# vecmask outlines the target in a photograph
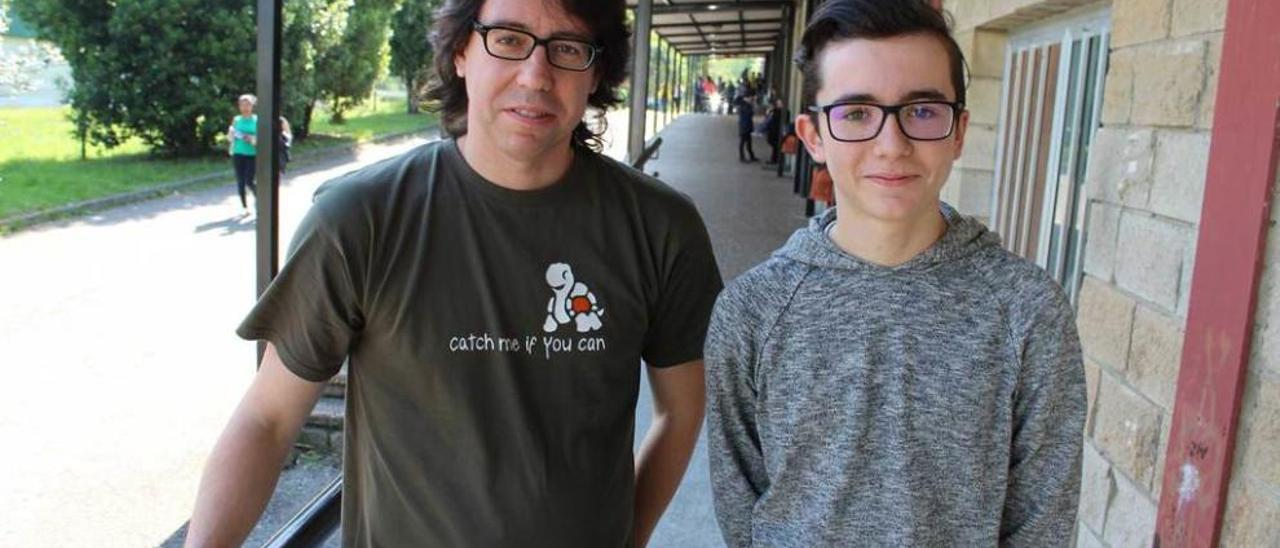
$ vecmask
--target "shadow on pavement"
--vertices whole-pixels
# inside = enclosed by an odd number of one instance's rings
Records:
[[[245,232],[254,230],[256,223],[256,219],[247,212],[243,212],[226,219],[198,225],[194,230],[195,233],[201,233],[216,230],[222,230],[220,235],[229,236],[241,232]]]

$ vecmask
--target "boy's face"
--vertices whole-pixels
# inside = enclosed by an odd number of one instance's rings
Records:
[[[838,201],[855,213],[886,222],[907,222],[937,214],[941,190],[950,173],[952,165],[962,152],[968,112],[955,115],[955,127],[950,137],[935,141],[915,141],[905,136],[895,116],[888,116],[876,138],[860,142],[842,142],[832,138],[826,115],[819,113],[815,118],[803,113],[797,119],[797,132],[816,161],[826,163],[833,178]],[[821,86],[817,93],[817,104],[821,106],[835,102],[853,100],[888,106],[919,101],[956,101],[957,96],[950,79],[949,58],[941,40],[922,33],[879,39],[854,39],[830,42],[818,56]]]
[[[477,139],[511,157],[524,160],[537,158],[558,147],[567,147],[574,129],[583,118],[589,96],[599,82],[597,69],[599,60],[586,71],[576,72],[554,67],[548,61],[545,44],[536,47],[529,58],[521,61],[502,59],[487,54],[482,34],[473,31],[464,52],[455,58],[456,73],[464,79],[468,96],[467,130],[469,138]],[[559,37],[591,42],[589,30],[584,23],[566,13],[558,0],[486,0],[478,16],[479,23],[525,30],[539,38]]]

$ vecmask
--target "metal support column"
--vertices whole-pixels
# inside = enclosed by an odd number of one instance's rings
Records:
[[[783,48],[782,62],[781,66],[782,72],[782,80],[779,91],[784,99],[784,104],[789,109],[791,105],[791,96],[792,80],[795,69],[791,60],[795,50],[794,37],[797,11],[794,7],[786,7],[784,17],[786,21],[780,42]]]
[[[651,54],[650,65],[656,73],[651,83],[649,96],[656,106],[660,99],[660,90],[659,85],[661,82],[661,43],[659,40],[657,48],[651,48]],[[657,132],[657,113],[654,112],[650,129],[646,134],[651,137],[656,136]],[[648,107],[648,102],[646,102],[646,124],[649,125],[650,115]]]
[[[686,59],[683,55],[677,54],[675,73],[671,87],[673,94],[674,101],[673,106],[673,118],[678,118],[681,112],[682,104],[684,97],[684,92],[682,87],[683,81],[683,72],[685,68]]]
[[[681,55],[681,64],[678,73],[677,85],[679,90],[680,99],[677,103],[677,116],[684,114],[687,110],[686,102],[690,99],[687,83],[689,79],[688,75],[690,58],[685,55]]]
[[[1218,547],[1231,481],[1241,404],[1251,359],[1251,343],[1256,327],[1255,312],[1271,215],[1272,190],[1280,160],[1280,65],[1273,61],[1280,48],[1280,3],[1249,0],[1228,0],[1212,134],[1181,359],[1163,473],[1154,547]]]
[[[680,68],[680,64],[676,62],[676,46],[667,43],[667,80],[666,91],[662,95],[667,98],[667,105],[663,110],[666,115],[662,124],[665,125],[671,123],[672,113],[672,109],[676,109],[676,88],[675,84],[676,80],[676,69]]]
[[[280,164],[279,136],[280,126],[280,85],[282,14],[282,0],[257,0],[257,78],[258,114],[256,154],[256,277],[257,295],[261,296],[279,271],[279,222],[278,207]],[[261,340],[258,344],[258,364],[260,364],[267,345]]]
[[[630,103],[630,113],[628,137],[627,158],[628,162],[633,162],[642,154],[645,142],[645,126],[646,122],[645,109],[647,101],[649,62],[649,38],[652,22],[652,0],[638,0],[635,10],[635,26],[633,36],[634,41],[632,56],[633,62],[631,78]]]
[[[656,64],[657,62],[657,77],[655,83],[655,94],[654,135],[656,135],[665,122],[666,84],[666,80],[670,70],[669,63],[669,54],[665,42],[660,37],[658,41]]]

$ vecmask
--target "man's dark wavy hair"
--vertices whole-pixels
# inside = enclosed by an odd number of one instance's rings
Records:
[[[962,52],[952,35],[949,16],[931,6],[927,0],[828,0],[817,9],[806,28],[794,60],[802,73],[802,98],[804,106],[815,105],[816,94],[821,86],[821,69],[818,61],[823,49],[832,42],[851,39],[880,39],[912,34],[924,34],[934,36],[943,44],[949,56],[951,81],[956,92],[956,101],[962,104],[966,103],[966,77],[967,65]]]
[[[602,136],[607,126],[602,113],[623,103],[618,88],[627,75],[631,33],[626,24],[625,2],[621,0],[524,0],[528,1],[559,2],[565,11],[587,25],[593,42],[603,48],[592,67],[600,77],[600,83],[588,97],[588,106],[599,110],[590,125],[584,119],[573,131],[572,144],[598,152],[603,149]],[[434,53],[434,73],[429,83],[426,96],[431,105],[429,109],[439,113],[445,132],[454,138],[466,135],[468,99],[464,79],[456,75],[453,58],[464,50],[473,32],[473,24],[479,15],[485,0],[447,0],[436,12],[429,39]]]

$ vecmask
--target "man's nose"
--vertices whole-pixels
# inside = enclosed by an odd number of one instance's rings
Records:
[[[550,89],[553,81],[553,72],[554,68],[550,63],[546,44],[537,44],[527,60],[521,61],[517,83],[523,87],[540,91],[546,91]]]

